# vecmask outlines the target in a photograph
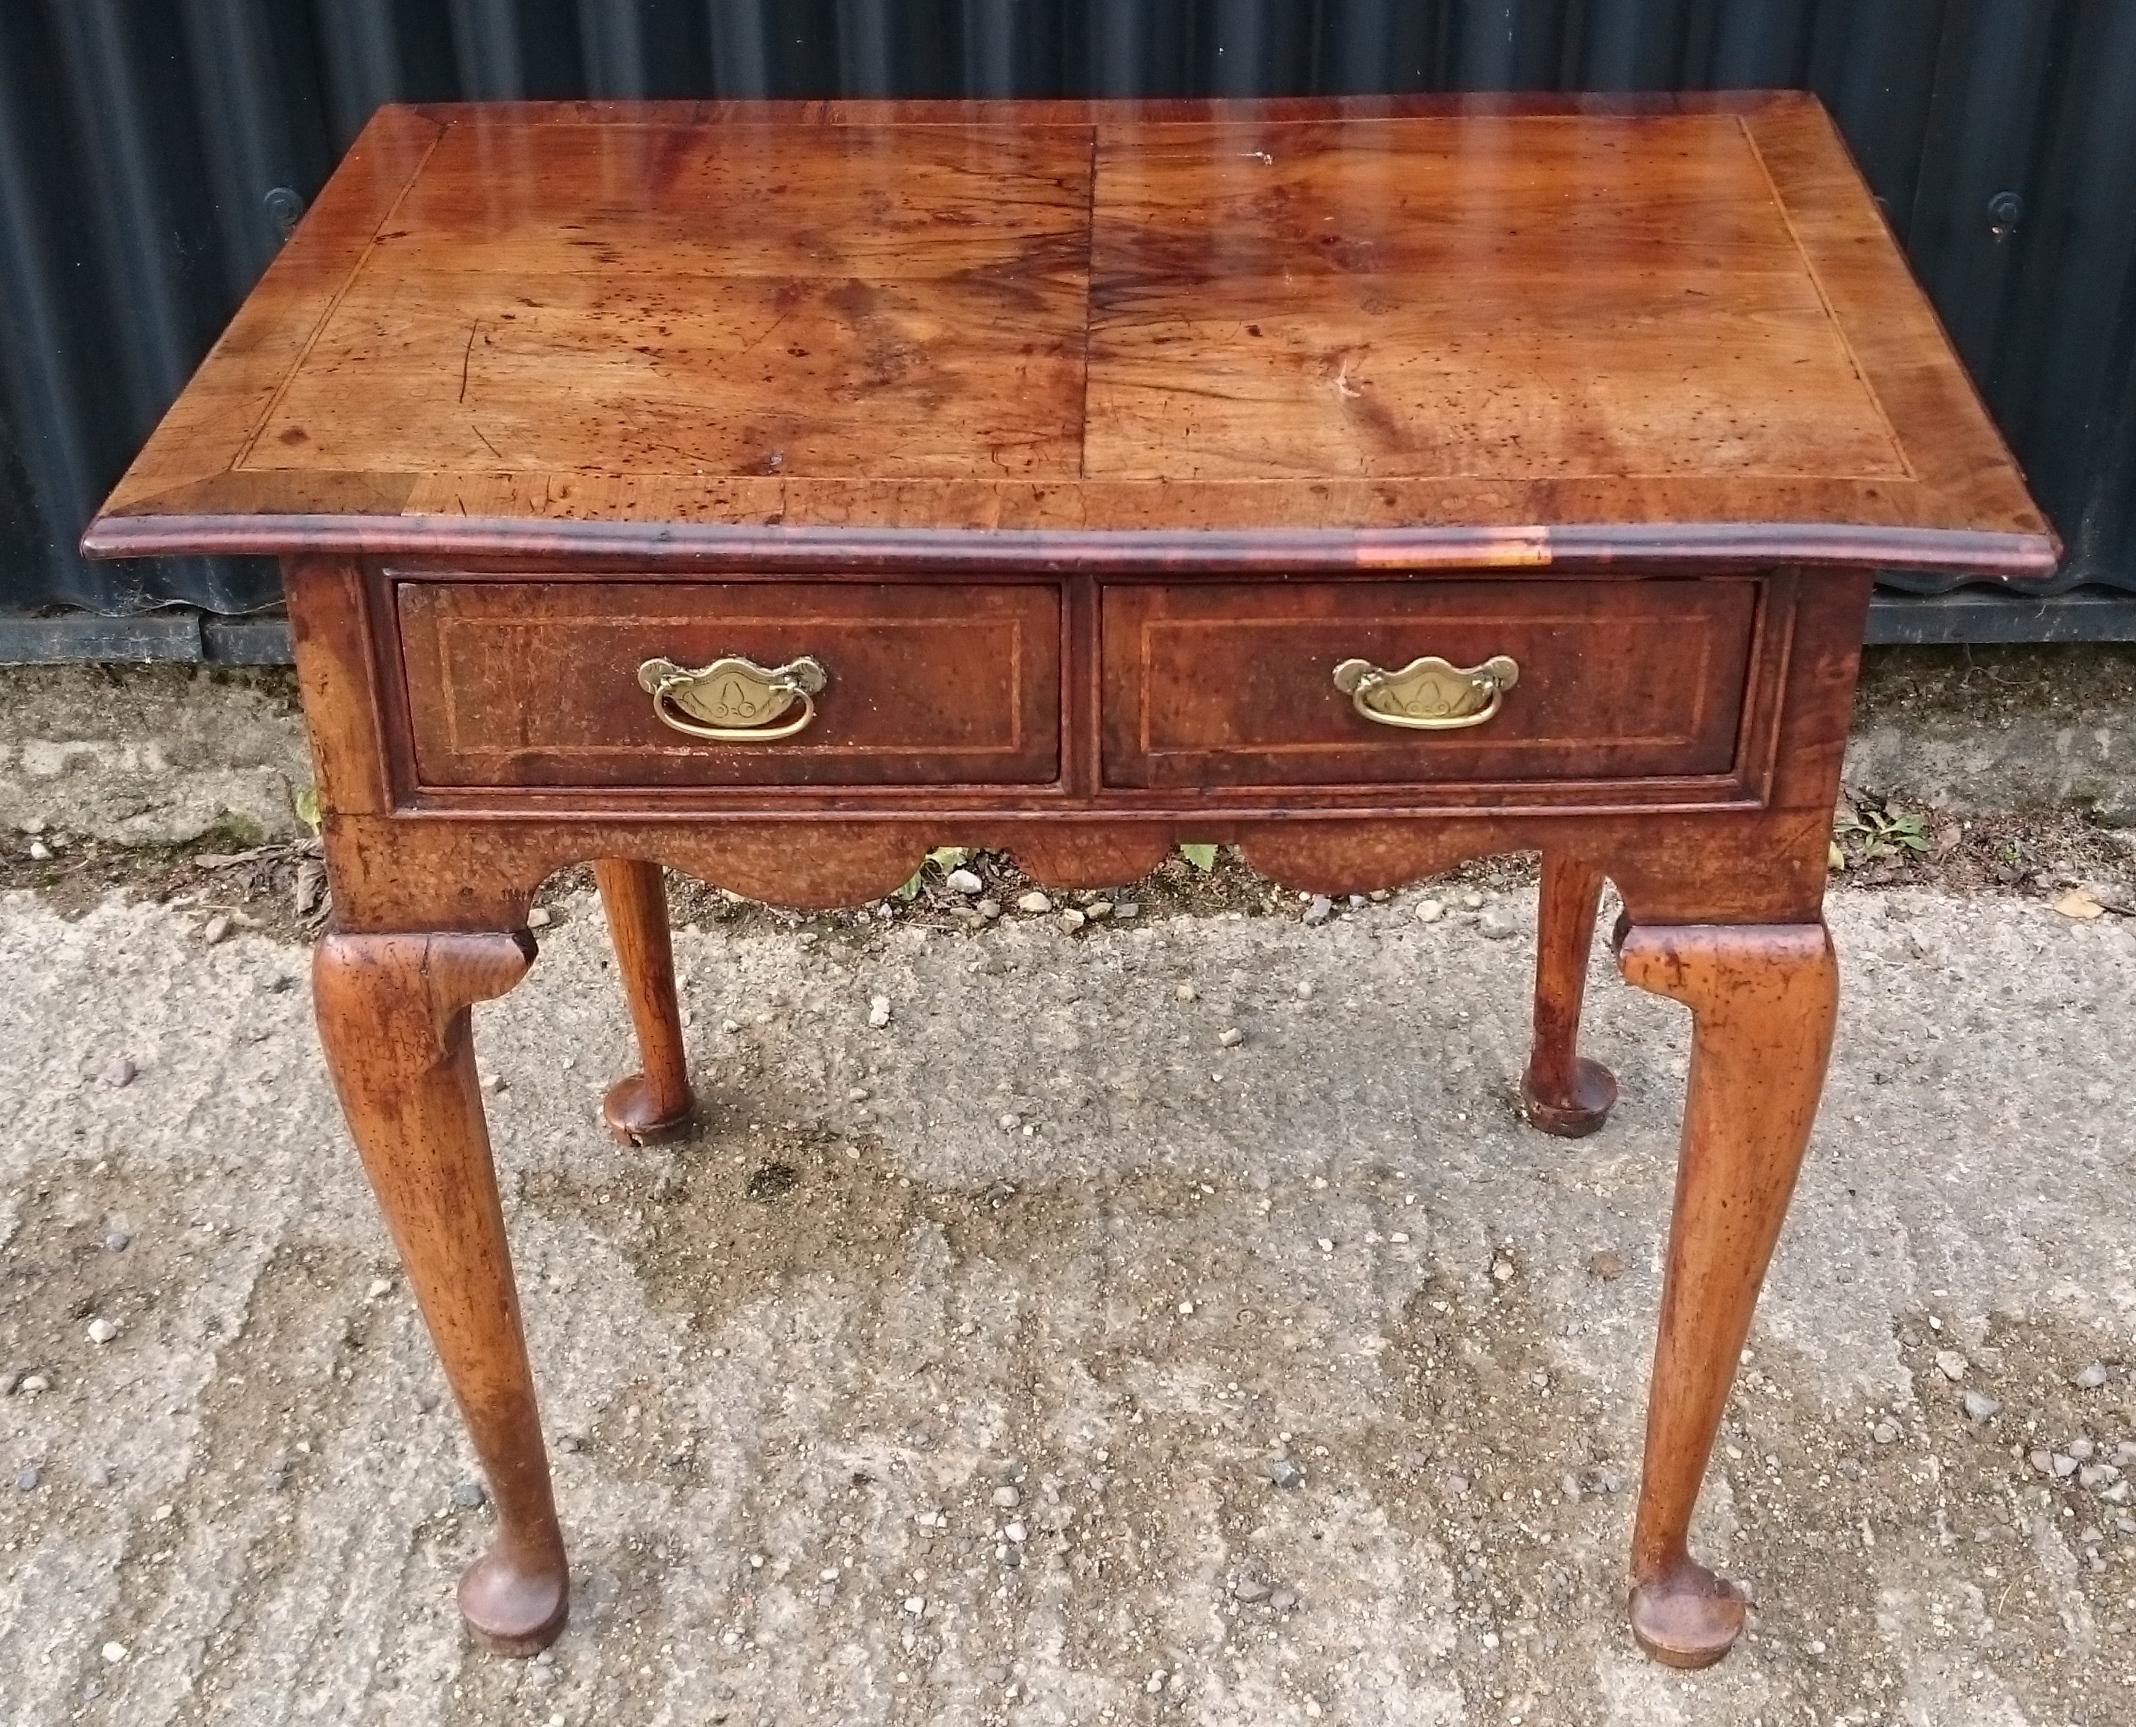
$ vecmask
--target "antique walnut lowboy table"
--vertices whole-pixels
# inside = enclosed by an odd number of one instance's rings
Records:
[[[1136,877],[1183,840],[1228,840],[1276,880],[1333,894],[1397,884],[1477,854],[1528,847],[1544,858],[1534,1052],[1521,1091],[1536,1127],[1576,1135],[1600,1125],[1616,1086],[1574,1048],[1586,953],[1604,875],[1625,902],[1615,946],[1629,981],[1689,1006],[1694,1049],[1631,1560],[1633,1628],[1652,1655],[1688,1666],[1718,1658],[1742,1626],[1742,1598],[1687,1554],[1687,1523],[1814,1114],[1833,1027],[1836,969],[1821,914],[1828,836],[1872,567],[1934,565],[2017,579],[2046,573],[2058,550],[1823,112],[1805,96],[1651,101],[391,108],[378,114],[86,535],[93,554],[266,552],[282,557],[336,911],[315,963],[318,1021],[347,1117],[494,1491],[499,1531],[460,1588],[472,1627],[509,1651],[540,1647],[563,1623],[568,1581],[470,1045],[470,1005],[511,989],[530,962],[529,894],[558,867],[594,859],[643,1056],[606,1111],[629,1141],[679,1127],[690,1113],[659,866],[791,906],[849,905],[894,890],[937,843],[1004,848],[1042,883],[1092,887]]]

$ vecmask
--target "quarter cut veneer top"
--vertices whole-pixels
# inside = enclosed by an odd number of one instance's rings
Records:
[[[2050,569],[2058,548],[1826,116],[1810,97],[1786,94],[1628,101],[1491,99],[1200,104],[520,105],[382,109],[85,536],[91,552],[339,551],[679,559],[760,566],[1093,560],[1173,566],[1537,565],[1639,559],[1927,564],[2020,576]]]

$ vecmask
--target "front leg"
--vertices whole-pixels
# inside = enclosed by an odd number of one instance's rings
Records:
[[[567,1617],[568,1577],[469,1034],[471,1003],[502,995],[524,975],[533,954],[531,938],[521,934],[332,935],[314,953],[315,1007],[325,1050],[352,1134],[490,1485],[498,1516],[497,1537],[460,1580],[459,1604],[466,1621],[490,1645],[509,1654],[532,1654],[554,1639]]]
[[[1746,1607],[1740,1591],[1691,1558],[1686,1544],[1689,1524],[1762,1283],[1795,1183],[1822,1088],[1836,1016],[1837,970],[1829,934],[1822,925],[1634,927],[1621,938],[1619,964],[1631,983],[1686,1003],[1694,1018],[1687,1101],[1651,1385],[1642,1480],[1633,1540],[1630,1612],[1635,1636],[1650,1655],[1668,1665],[1699,1668],[1720,1659],[1741,1631]]]

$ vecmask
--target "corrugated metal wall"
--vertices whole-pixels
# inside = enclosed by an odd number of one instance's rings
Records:
[[[580,95],[1120,95],[1809,86],[1830,104],[2071,550],[2063,583],[2136,584],[2136,3],[2034,0],[692,0],[0,0],[0,608],[62,603],[121,613],[177,602],[233,613],[274,601],[271,570],[206,560],[85,568],[71,550],[80,527],[372,108],[385,100]],[[2075,598],[2029,612],[2023,635],[2070,634]]]

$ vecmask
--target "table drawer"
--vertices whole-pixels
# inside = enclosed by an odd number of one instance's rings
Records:
[[[1059,776],[1061,602],[1051,585],[986,585],[488,580],[402,579],[396,589],[417,783],[433,787],[839,786],[1051,782]],[[726,668],[694,685],[640,672],[649,661],[693,671],[733,658],[771,670],[813,660],[822,678],[807,671],[768,686],[745,669]],[[722,735],[687,735],[656,713],[656,701],[672,720]]]
[[[1110,586],[1102,604],[1104,780],[1117,788],[1166,788],[1639,779],[1727,774],[1734,764],[1760,606],[1756,578],[1688,580],[1373,580]],[[1446,662],[1384,685],[1376,675],[1339,687],[1336,668],[1352,661],[1395,675],[1430,656]],[[1469,721],[1448,729],[1396,726],[1360,713],[1359,702],[1416,722]],[[1514,668],[1478,682],[1455,675],[1503,656]]]

